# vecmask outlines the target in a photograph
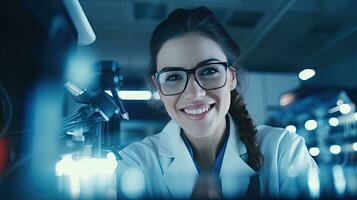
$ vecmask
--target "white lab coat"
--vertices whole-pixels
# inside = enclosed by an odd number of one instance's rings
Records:
[[[131,168],[135,168],[141,170],[145,178],[145,196],[151,198],[189,198],[192,193],[198,174],[197,170],[187,148],[180,135],[180,127],[175,121],[171,120],[164,128],[161,132],[155,135],[146,137],[144,140],[131,144],[118,153],[123,158],[118,163],[117,173],[119,177],[127,170]],[[258,126],[257,140],[264,158],[263,164],[259,173],[260,195],[264,196],[269,195],[275,197],[282,197],[288,195],[291,197],[298,192],[296,187],[302,184],[307,184],[307,179],[309,171],[314,170],[318,171],[318,167],[308,152],[302,137],[294,133],[289,132],[283,129],[266,126]],[[236,134],[237,128],[230,115],[228,113],[230,125],[229,135],[220,173],[222,192],[225,198],[241,197],[246,194],[251,176],[257,174],[243,159],[247,151],[245,145],[238,139]]]

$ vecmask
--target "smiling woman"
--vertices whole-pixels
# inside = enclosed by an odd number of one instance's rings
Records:
[[[293,194],[303,195],[305,191],[301,190],[299,186],[306,184],[309,171],[318,171],[317,165],[309,155],[302,137],[282,129],[265,126],[256,127],[247,110],[243,99],[239,92],[239,82],[237,74],[240,70],[238,59],[240,54],[239,47],[220,24],[216,20],[212,12],[204,6],[193,9],[178,9],[172,12],[163,22],[158,25],[153,33],[150,44],[151,52],[151,59],[148,77],[151,81],[154,88],[159,92],[160,98],[171,120],[160,133],[130,145],[118,153],[122,158],[118,166],[119,177],[132,167],[144,173],[146,187],[143,193],[149,198],[231,198],[242,197],[256,193],[262,196],[283,197]]]

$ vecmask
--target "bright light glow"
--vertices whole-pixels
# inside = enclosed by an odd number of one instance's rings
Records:
[[[114,158],[114,161],[111,157],[110,159],[106,158],[82,158],[78,160],[73,160],[71,155],[67,155],[69,156],[66,156],[61,160],[56,163],[56,174],[57,176],[61,176],[65,175],[73,177],[87,177],[95,175],[113,175],[117,166],[117,162]]]
[[[72,165],[72,156],[70,155],[66,155],[62,160],[56,163],[56,175],[59,176],[63,176],[66,169],[66,166],[70,165],[71,163]]]
[[[345,102],[343,100],[339,99],[336,104],[338,105],[336,106],[339,106],[343,104]]]
[[[111,96],[113,96],[110,90],[105,90],[105,94],[106,93]]]
[[[109,160],[114,160],[115,162],[116,158],[116,157],[114,153],[113,152],[109,152],[106,154],[106,158]]]
[[[335,127],[339,125],[339,119],[335,117],[331,117],[333,118],[330,118],[328,122],[331,126]]]
[[[158,100],[160,99],[160,96],[158,92],[156,91],[154,92],[153,93],[153,99]]]
[[[67,131],[66,134],[70,135],[74,135],[74,132],[72,131]]]
[[[356,121],[357,119],[357,111],[355,114],[354,112],[354,117]]]
[[[320,152],[320,151],[318,147],[311,147],[309,150],[309,154],[312,156],[318,156]]]
[[[95,74],[96,70],[94,65],[92,64],[96,62],[97,57],[96,55],[88,51],[88,52],[83,51],[80,53],[76,53],[70,56],[70,57],[66,66],[65,73],[65,79],[73,82],[79,85],[87,86],[97,82],[98,81],[96,76],[92,76]]]
[[[70,183],[71,193],[71,197],[74,198],[78,198],[80,193],[80,181],[78,176],[71,176],[70,178],[69,176]]]
[[[85,91],[85,89],[81,88],[77,85],[72,83],[72,82],[69,81],[64,85],[66,89],[72,93],[73,95],[78,96],[84,93]]]
[[[295,95],[291,93],[285,93],[287,94],[283,94],[280,98],[279,104],[282,106],[285,106],[291,103],[295,100]]]
[[[347,113],[351,112],[351,106],[348,104],[343,104],[339,106],[340,112],[343,114],[349,114]]]
[[[128,100],[147,100],[151,99],[152,95],[153,94],[149,91],[119,91],[119,96],[121,99]]]
[[[301,71],[298,76],[299,76],[300,79],[304,81],[309,79],[313,77],[314,75],[315,77],[315,71],[312,69],[306,69],[302,71]]]
[[[330,147],[330,151],[331,153],[336,155],[340,153],[341,151],[341,147],[338,145],[331,145]]]
[[[357,142],[354,142],[352,146],[353,150],[356,151],[357,151]]]
[[[118,94],[120,99],[127,100],[148,100],[152,98],[152,93],[149,91],[126,91],[122,90],[121,92],[120,90]],[[112,95],[111,91],[107,90],[105,91],[108,95],[112,96]]]
[[[295,126],[293,125],[289,125],[285,127],[285,129],[291,132],[296,133],[297,130]]]
[[[312,120],[307,120],[305,123],[305,129],[311,131],[316,129],[317,128],[317,124],[316,120],[310,119]]]
[[[130,168],[124,172],[121,178],[121,189],[124,195],[129,199],[136,199],[140,198],[143,194],[145,187],[145,179],[144,175],[140,169],[134,168]]]
[[[314,168],[310,168],[308,174],[308,185],[310,192],[311,197],[314,198],[318,198],[320,193],[320,186],[319,175],[316,169]]]
[[[346,189],[346,179],[344,174],[343,169],[340,165],[335,165],[333,168],[333,176],[335,188],[338,195],[340,196],[344,194]]]

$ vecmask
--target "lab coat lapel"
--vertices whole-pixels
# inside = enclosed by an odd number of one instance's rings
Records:
[[[167,186],[174,197],[189,198],[192,193],[198,174],[197,170],[189,153],[180,135],[180,127],[176,122],[172,120],[165,127],[160,138],[159,150],[160,156],[163,156],[167,158],[172,158],[172,162],[163,167],[164,174],[163,177]],[[220,175],[222,187],[222,191],[225,198],[242,197],[246,195],[250,181],[250,177],[257,174],[241,157],[247,153],[246,147],[237,136],[237,129],[231,116],[228,113],[230,125],[229,136],[221,168]]]
[[[240,157],[245,155],[247,152],[245,145],[242,142],[237,136],[237,129],[233,120],[231,116],[229,115],[230,126],[230,130],[226,148],[221,168],[220,175],[223,195],[227,198],[241,197],[245,196],[247,191],[251,176],[256,174],[256,172]]]
[[[164,172],[163,177],[171,193],[175,198],[180,197],[185,198],[189,198],[192,192],[198,173],[193,161],[180,135],[180,128],[178,124],[172,120],[166,126],[163,131],[163,134],[160,136],[159,153],[162,156],[172,158],[172,162],[167,165],[162,167]]]

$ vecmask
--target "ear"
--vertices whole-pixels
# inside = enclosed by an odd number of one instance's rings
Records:
[[[160,101],[162,101],[162,97],[163,99],[162,95],[161,91],[160,91],[158,86],[157,79],[156,80],[155,75],[152,75],[151,78],[152,82],[156,89],[160,97]]]
[[[158,86],[157,81],[154,74],[153,76],[152,74],[151,79],[153,84],[158,91]]]
[[[235,89],[237,85],[237,77],[235,71],[228,70],[231,72],[230,85],[230,89],[231,91]]]

